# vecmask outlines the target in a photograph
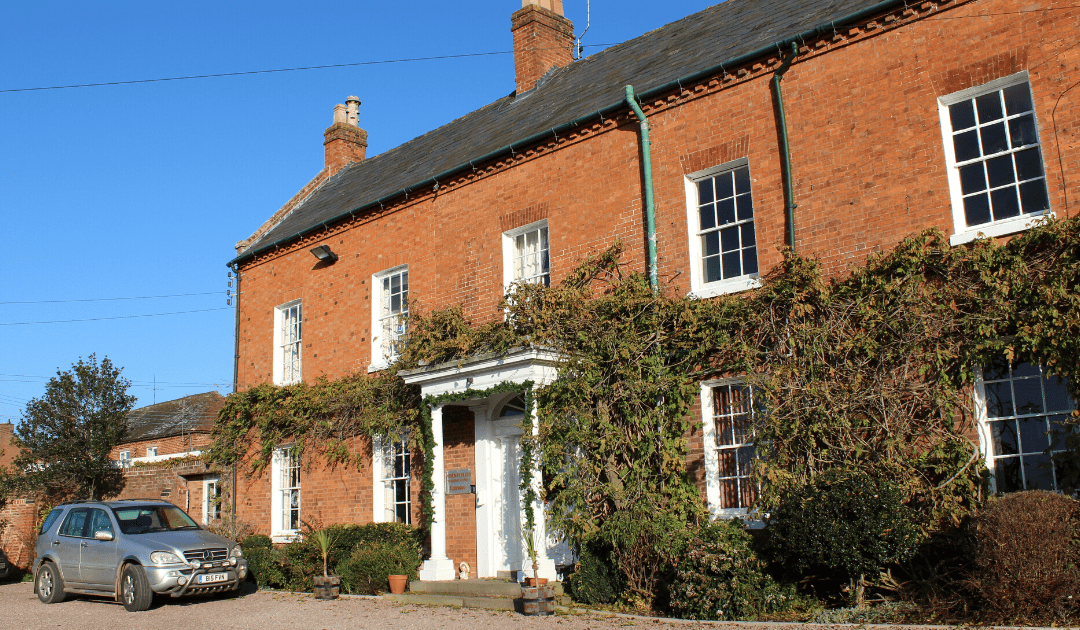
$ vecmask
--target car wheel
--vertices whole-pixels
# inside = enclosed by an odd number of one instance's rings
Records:
[[[39,568],[36,580],[36,587],[39,600],[46,604],[52,604],[62,602],[65,598],[63,583],[60,573],[56,566],[50,562],[44,562]]]
[[[127,611],[136,612],[147,610],[152,604],[153,596],[145,571],[141,565],[129,564],[123,570],[120,583],[121,591],[121,601]]]

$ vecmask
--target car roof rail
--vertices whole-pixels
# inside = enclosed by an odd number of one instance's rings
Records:
[[[97,503],[101,501],[94,500],[80,499],[72,500],[64,501],[58,504],[57,507],[67,505],[89,503]]]
[[[149,502],[160,502],[169,503],[166,500],[158,498],[126,498],[122,499],[116,499],[110,502],[138,502],[142,503]]]

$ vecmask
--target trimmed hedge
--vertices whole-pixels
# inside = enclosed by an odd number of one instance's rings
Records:
[[[361,543],[355,547],[350,557],[338,564],[337,571],[341,576],[343,589],[348,593],[359,594],[377,594],[388,590],[388,575],[405,575],[410,578],[415,578],[417,570],[421,563],[421,558],[418,550],[400,542],[395,543],[387,542]]]

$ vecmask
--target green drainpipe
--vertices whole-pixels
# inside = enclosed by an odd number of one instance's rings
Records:
[[[781,80],[795,58],[798,54],[798,43],[791,42],[791,53],[782,63],[773,76],[772,83],[777,103],[779,128],[780,126],[781,154],[785,195],[785,207],[787,219],[787,241],[792,253],[796,251],[794,210],[797,206],[794,200],[793,180],[789,139],[781,84]]]
[[[656,243],[655,212],[653,190],[653,183],[651,161],[651,146],[649,134],[649,121],[637,103],[632,85],[625,85],[626,101],[632,109],[640,122],[640,142],[642,153],[643,173],[645,188],[645,202],[648,251],[648,261],[650,286],[655,294],[658,290],[657,252]]]

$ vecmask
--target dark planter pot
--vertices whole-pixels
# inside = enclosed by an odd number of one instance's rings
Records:
[[[553,587],[546,585],[546,579],[540,578],[545,584],[538,586],[526,586],[522,587],[522,595],[520,612],[527,616],[536,616],[553,615],[555,610],[555,593]]]
[[[330,600],[337,599],[340,594],[340,576],[331,576],[327,577],[317,576],[313,578],[314,580],[314,586],[313,593],[316,598],[322,600]]]

